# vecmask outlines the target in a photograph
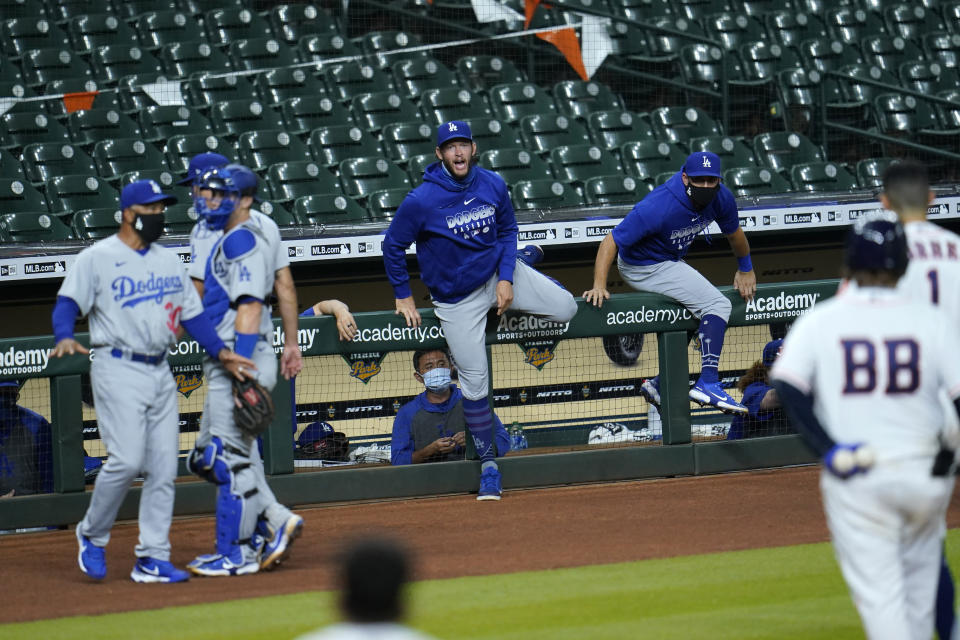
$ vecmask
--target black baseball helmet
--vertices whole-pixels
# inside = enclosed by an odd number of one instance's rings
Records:
[[[889,271],[899,278],[906,270],[908,263],[907,243],[904,230],[895,214],[885,211],[859,218],[853,225],[847,235],[844,264],[849,271]]]

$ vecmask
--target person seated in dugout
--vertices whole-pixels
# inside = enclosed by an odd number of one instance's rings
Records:
[[[743,394],[742,403],[748,410],[747,414],[734,417],[727,435],[729,440],[793,433],[787,421],[776,391],[769,383],[769,372],[782,348],[783,339],[776,339],[767,343],[763,349],[761,359],[755,362],[738,381],[737,387]]]
[[[0,381],[0,498],[53,492],[53,458],[51,425],[43,416],[18,404],[22,382],[15,380]]]
[[[425,390],[400,408],[394,421],[391,446],[391,464],[398,465],[457,460],[465,459],[465,422],[461,390],[452,380],[454,370],[449,353],[445,349],[417,350],[413,355],[414,377],[425,386]],[[510,450],[510,440],[507,430],[494,412],[494,438],[498,455],[502,456]]]

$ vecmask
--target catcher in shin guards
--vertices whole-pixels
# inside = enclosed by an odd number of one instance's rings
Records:
[[[239,372],[246,380],[235,388],[230,375],[216,360],[204,360],[204,373],[208,388],[197,446],[188,458],[189,470],[217,486],[216,513],[216,548],[213,554],[202,555],[187,565],[194,574],[205,576],[224,576],[248,574],[271,568],[286,558],[303,525],[303,519],[278,503],[266,480],[255,438],[271,421],[274,409],[269,394],[277,379],[277,360],[271,341],[273,330],[269,298],[277,271],[276,225],[267,218],[251,219],[250,208],[256,196],[257,176],[243,165],[229,165],[204,174],[199,185],[198,214],[222,227],[224,233],[216,240],[207,263],[203,291],[203,306],[222,340],[255,363],[255,370],[243,369]]]

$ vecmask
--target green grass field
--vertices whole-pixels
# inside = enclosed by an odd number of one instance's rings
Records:
[[[587,640],[591,639],[771,639],[794,638],[824,639],[863,638],[859,622],[828,544],[815,544],[556,570],[419,582],[412,586],[410,624],[439,638]],[[105,640],[135,637],[139,640],[174,638],[188,640],[289,638],[336,620],[334,593],[308,592],[300,594],[92,617],[76,617],[0,626],[0,637],[10,640],[76,638]],[[960,530],[951,530],[947,540],[948,556],[955,569],[960,558]]]

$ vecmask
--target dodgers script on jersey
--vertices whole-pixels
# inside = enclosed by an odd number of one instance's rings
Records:
[[[210,229],[205,220],[201,219],[194,226],[190,234],[191,262],[188,269],[188,275],[193,279],[201,281],[205,279],[207,260],[214,246],[223,234],[222,230]],[[284,248],[280,234],[279,229],[269,216],[251,208],[250,213],[250,223],[258,226],[265,237],[269,240],[270,246],[276,247],[275,258],[278,270],[285,267],[289,266],[289,258]]]
[[[195,288],[189,285],[187,276],[176,253],[156,243],[152,243],[144,254],[132,249],[115,235],[102,240],[80,252],[74,267],[69,270],[58,294],[73,299],[84,315],[89,314],[91,344],[108,346],[141,353],[154,354],[163,352],[175,341],[181,318],[190,319],[203,312]]]
[[[870,444],[875,450],[878,464],[891,460],[933,458],[940,448],[938,437],[945,421],[937,395],[944,386],[952,398],[960,394],[960,338],[954,324],[938,309],[928,304],[915,302],[893,289],[860,288],[851,283],[843,293],[818,305],[794,324],[786,338],[782,353],[773,368],[772,375],[814,396],[816,414],[831,437],[838,442]]]

